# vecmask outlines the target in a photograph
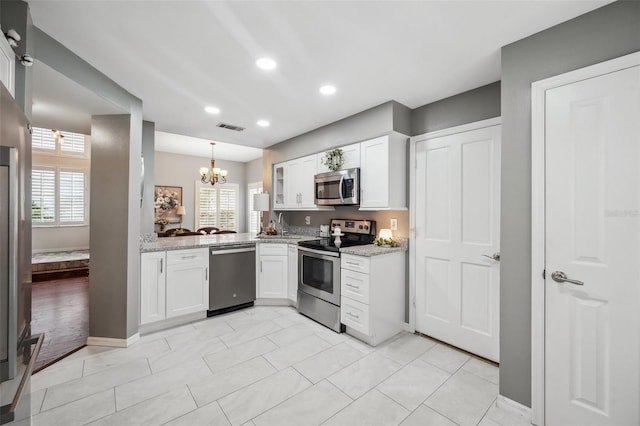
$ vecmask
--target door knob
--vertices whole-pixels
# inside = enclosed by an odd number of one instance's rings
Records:
[[[488,255],[484,254],[481,256],[486,257],[495,261],[500,261],[500,254],[501,253],[497,252],[492,255]]]
[[[581,281],[577,280],[569,279],[565,273],[561,271],[554,271],[551,275],[552,279],[557,282],[561,283],[566,282],[577,285],[583,285],[585,284]]]

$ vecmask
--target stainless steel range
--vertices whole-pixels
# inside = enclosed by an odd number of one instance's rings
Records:
[[[331,219],[331,234],[338,226],[342,232],[340,247],[336,246],[334,237],[298,242],[298,312],[338,332],[343,332],[345,327],[341,324],[340,313],[340,273],[340,248],[360,245],[371,244],[375,238],[375,221],[364,220]]]

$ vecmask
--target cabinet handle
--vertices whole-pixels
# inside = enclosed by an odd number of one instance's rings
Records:
[[[346,286],[351,288],[358,289],[359,289],[359,286],[356,286],[349,283],[345,283]]]
[[[359,315],[354,314],[350,312],[346,312],[347,315],[353,318],[358,319],[359,319]]]
[[[163,273],[163,260],[161,257],[160,262],[160,273]]]
[[[205,281],[208,281],[208,268],[209,267],[205,268]]]
[[[358,263],[347,261],[345,261],[346,264],[352,266],[360,267]]]
[[[262,264],[263,266],[263,261],[260,261],[260,272],[262,273],[263,268]]]
[[[192,259],[198,257],[197,255],[190,255],[186,256],[182,256],[181,259],[183,260],[188,259]]]

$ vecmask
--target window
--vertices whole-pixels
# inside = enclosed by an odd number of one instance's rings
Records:
[[[254,194],[262,193],[263,189],[262,182],[256,182],[248,184],[247,192],[248,196],[247,207],[248,205],[248,232],[250,233],[257,234],[260,230],[260,211],[254,211],[253,198]]]
[[[239,185],[230,183],[212,186],[204,186],[200,181],[196,181],[196,191],[197,197],[195,209],[196,209],[196,228],[207,227],[213,226],[223,230],[238,230],[238,225],[237,221]]]
[[[32,127],[32,146],[36,151],[45,152],[53,154],[63,155],[86,156],[87,152],[87,144],[85,135],[77,133],[62,131],[53,131],[52,129]]]
[[[67,169],[59,167],[34,167],[32,171],[32,221],[34,226],[43,225],[53,226],[66,225],[85,225],[87,212],[86,193],[86,170]]]

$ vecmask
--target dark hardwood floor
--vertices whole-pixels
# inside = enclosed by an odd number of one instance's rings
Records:
[[[45,339],[36,363],[35,370],[38,370],[73,351],[85,345],[89,332],[89,276],[73,277],[38,282],[34,282],[32,289],[32,334],[45,332]]]

